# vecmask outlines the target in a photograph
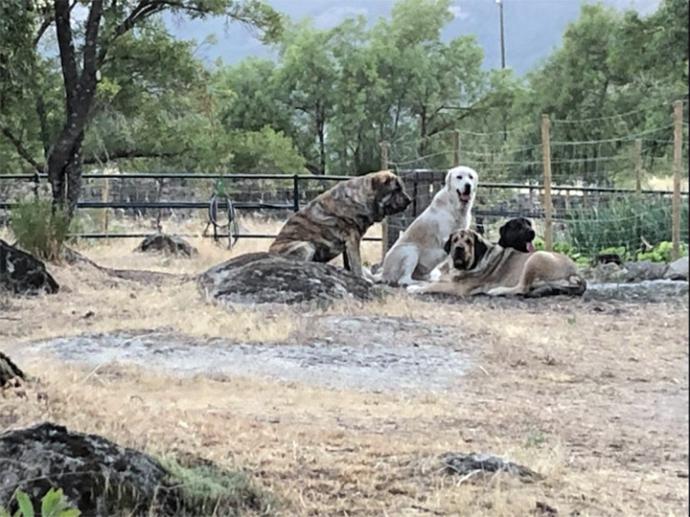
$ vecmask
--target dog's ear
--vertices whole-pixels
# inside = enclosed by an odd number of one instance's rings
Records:
[[[484,256],[487,254],[488,248],[484,241],[482,237],[476,233],[474,235],[474,256],[473,267],[476,267]]]
[[[453,236],[451,234],[445,243],[443,248],[446,254],[450,254],[452,242],[452,238]]]

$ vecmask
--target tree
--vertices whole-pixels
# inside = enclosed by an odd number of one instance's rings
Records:
[[[8,126],[14,120],[3,117],[0,122],[3,136],[16,148],[17,152],[39,172],[48,171],[55,206],[64,206],[72,215],[80,194],[85,131],[95,115],[94,106],[102,73],[127,57],[127,53],[118,53],[118,46],[126,44],[127,36],[135,34],[163,12],[186,14],[193,17],[224,16],[260,30],[263,38],[267,40],[276,39],[281,27],[279,14],[258,0],[237,1],[229,0],[92,0],[84,4],[67,0],[46,0],[39,4],[17,0],[11,0],[16,11],[9,19],[22,21],[20,32],[32,28],[31,56],[9,55],[4,61],[5,75],[15,77],[21,75],[18,71],[26,67],[35,71],[34,63],[38,60],[36,48],[50,27],[55,26],[64,98],[63,114],[59,131],[44,149],[44,161],[36,159],[34,152],[23,144],[20,128]],[[73,14],[76,6],[89,8],[82,22]],[[38,89],[34,91],[39,119],[42,91]],[[4,27],[3,41],[11,38],[12,34]]]
[[[302,129],[302,135],[297,138],[303,142],[302,149],[307,159],[307,168],[315,174],[326,174],[326,137],[327,125],[332,115],[335,103],[334,86],[337,80],[337,71],[331,43],[332,31],[320,31],[312,28],[308,22],[303,22],[287,29],[281,44],[282,65],[279,72],[278,80],[281,87],[287,93],[287,104],[294,112],[293,121],[294,127]]]

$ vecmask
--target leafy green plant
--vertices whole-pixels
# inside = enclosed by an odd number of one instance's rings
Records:
[[[41,500],[40,517],[78,517],[82,513],[77,509],[71,507],[64,495],[62,490],[51,488],[43,497]],[[5,509],[0,508],[0,517],[35,517],[36,513],[30,498],[24,491],[17,490],[15,497],[19,509],[13,515]]]
[[[628,196],[616,199],[595,208],[574,210],[567,214],[567,237],[571,245],[581,253],[593,257],[612,248],[622,257],[632,258],[645,241],[654,244],[671,240],[671,220],[670,201],[666,198],[642,198],[638,196]],[[681,212],[681,227],[688,227],[688,206],[684,205]]]
[[[670,262],[672,259],[672,252],[673,246],[672,242],[666,241],[662,241],[656,245],[650,250],[642,252],[638,252],[636,255],[636,260],[648,260],[654,262]],[[680,243],[680,255],[683,256],[688,254],[688,246],[684,243]]]
[[[12,231],[20,247],[30,253],[42,259],[54,261],[59,259],[63,245],[67,241],[71,226],[70,218],[66,211],[53,207],[49,201],[33,201],[21,203],[11,211],[11,225]]]

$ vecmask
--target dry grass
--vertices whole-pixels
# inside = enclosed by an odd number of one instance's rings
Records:
[[[456,326],[459,340],[476,344],[476,366],[455,391],[416,394],[360,392],[254,378],[179,378],[116,365],[105,365],[95,370],[60,364],[44,357],[34,357],[20,366],[41,378],[41,385],[28,387],[24,399],[9,391],[0,398],[0,425],[14,427],[48,419],[159,454],[194,453],[229,467],[247,469],[255,481],[284,500],[283,515],[443,515],[520,516],[534,514],[537,501],[548,503],[565,516],[576,510],[581,515],[687,515],[688,507],[687,469],[688,453],[688,353],[687,302],[637,304],[548,300],[535,304],[456,304],[417,300],[403,295],[367,304],[340,304],[328,309],[329,313],[411,317],[423,325],[448,324]],[[87,267],[50,267],[64,289],[52,297],[0,300],[0,341],[10,354],[28,341],[40,338],[126,329],[170,329],[201,337],[221,337],[243,341],[282,341],[297,333],[307,333],[305,316],[286,309],[269,313],[245,308],[232,313],[205,303],[192,283],[171,282],[158,288],[113,278]],[[542,473],[546,480],[526,485],[501,475],[478,483],[441,475],[436,457],[447,451],[484,452],[505,455]],[[228,258],[230,253],[203,240],[199,258],[188,260],[131,254],[132,245],[100,244],[80,249],[102,265],[192,273]],[[259,243],[247,242],[232,253],[247,252]]]

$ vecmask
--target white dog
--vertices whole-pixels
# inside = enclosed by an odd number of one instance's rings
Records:
[[[444,187],[435,195],[430,204],[412,223],[402,234],[384,257],[381,272],[375,278],[390,284],[411,285],[428,279],[430,274],[447,256],[444,246],[451,234],[459,230],[469,229],[471,221],[471,212],[475,198],[478,181],[477,171],[465,166],[459,166],[449,170],[446,176]]]

